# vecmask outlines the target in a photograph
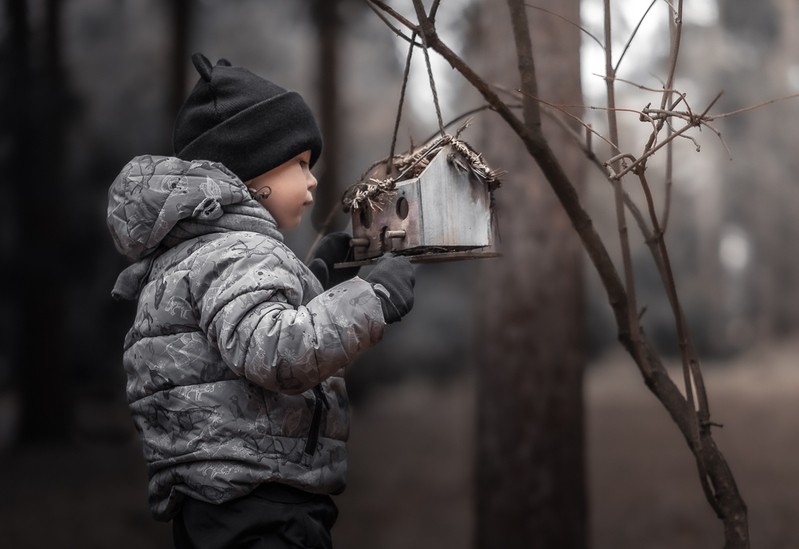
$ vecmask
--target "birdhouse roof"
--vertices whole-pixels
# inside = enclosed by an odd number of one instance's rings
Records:
[[[501,177],[505,172],[490,169],[483,159],[469,144],[455,136],[447,134],[437,138],[425,145],[407,153],[394,156],[390,165],[388,158],[374,164],[358,182],[345,192],[342,201],[345,211],[361,208],[362,204],[380,202],[381,195],[394,190],[397,182],[420,177],[436,156],[446,150],[455,167],[468,171],[488,186],[490,192],[501,186]]]

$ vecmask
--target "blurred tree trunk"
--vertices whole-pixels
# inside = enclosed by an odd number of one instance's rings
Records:
[[[725,221],[729,225],[743,229],[751,244],[753,257],[734,286],[728,289],[730,300],[736,291],[745,297],[746,309],[734,311],[729,338],[735,344],[756,337],[763,341],[788,337],[799,330],[799,310],[796,306],[799,295],[795,281],[799,275],[799,265],[794,254],[785,252],[785,242],[792,242],[799,238],[799,225],[793,222],[799,201],[796,191],[796,172],[799,166],[795,152],[794,126],[783,122],[793,116],[788,102],[758,112],[756,116],[731,117],[723,121],[722,132],[734,155],[747,150],[755,161],[748,162],[739,160],[721,164],[724,174]],[[791,27],[791,11],[795,11],[794,3],[766,0],[756,3],[739,0],[718,3],[720,24],[727,33],[743,40],[744,48],[756,62],[720,63],[716,80],[725,92],[718,104],[722,112],[761,102],[763,97],[779,97],[786,94],[786,75],[795,67],[796,49],[795,29]]]
[[[29,122],[31,87],[30,36],[28,28],[28,10],[25,0],[7,0],[3,3],[4,19],[7,23],[7,31],[2,37],[0,48],[0,100],[6,108],[0,109],[0,141],[8,143],[8,148],[0,148],[0,169],[3,175],[0,179],[6,200],[0,202],[0,218],[2,253],[2,260],[10,284],[2,284],[2,302],[5,306],[1,309],[0,330],[4,337],[0,351],[0,391],[10,390],[16,392],[22,383],[22,349],[20,343],[22,328],[19,317],[24,305],[23,289],[24,279],[22,268],[18,264],[22,241],[20,234],[21,211],[20,207],[25,190],[24,185],[14,184],[20,180],[24,166],[30,164],[33,130]]]
[[[193,1],[189,0],[173,0],[171,7],[172,49],[172,56],[170,65],[170,75],[166,82],[170,83],[166,138],[167,147],[163,150],[172,151],[172,133],[174,120],[187,94],[187,65],[189,57],[188,49],[189,31],[191,24]]]
[[[580,243],[563,209],[522,145],[500,119],[493,117],[488,122],[480,149],[493,167],[509,171],[504,185],[497,193],[503,259],[484,262],[479,279],[481,298],[478,353],[477,546],[481,548],[582,548],[587,546],[587,512],[584,456],[583,381],[584,355],[583,298]],[[529,11],[540,96],[558,104],[581,105],[579,39],[578,29],[540,11]],[[473,66],[490,82],[500,82],[510,89],[518,88],[519,76],[515,52],[497,50],[497,44],[507,44],[512,34],[505,0],[484,0],[482,12],[474,19],[480,27],[473,32],[475,56]],[[574,182],[582,179],[583,156],[561,130],[545,126],[547,137]],[[579,1],[538,0],[535,4],[579,23]]]
[[[20,230],[13,257],[14,270],[20,277],[14,287],[20,291],[15,297],[15,318],[19,323],[13,346],[14,363],[19,372],[23,406],[21,437],[26,440],[61,438],[66,435],[71,415],[70,387],[66,360],[64,331],[65,325],[64,302],[70,274],[64,251],[65,211],[71,198],[65,195],[63,182],[65,178],[63,158],[66,86],[61,55],[61,1],[48,0],[46,4],[42,73],[33,73],[28,19],[25,1],[10,1],[12,32],[20,52],[19,69],[24,76],[15,84],[19,111],[15,148],[18,156],[12,159],[10,182],[26,190],[15,194]],[[39,97],[34,110],[30,97]]]
[[[320,175],[320,179],[316,194],[317,205],[312,212],[312,222],[314,229],[320,232],[342,227],[348,219],[341,213],[340,198],[343,191],[340,180],[340,133],[339,64],[339,50],[341,46],[342,24],[340,13],[341,0],[314,0],[313,5],[314,22],[317,28],[318,42],[320,126],[325,140],[321,161],[323,170]]]

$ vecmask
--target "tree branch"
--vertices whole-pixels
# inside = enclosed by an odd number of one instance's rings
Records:
[[[656,215],[649,185],[645,178],[646,160],[692,128],[707,124],[713,119],[706,115],[713,103],[699,116],[689,113],[677,116],[672,109],[685,99],[682,95],[670,106],[681,32],[682,0],[671,6],[676,15],[669,75],[662,91],[661,107],[655,127],[641,155],[637,159],[619,150],[614,87],[615,73],[611,58],[609,0],[605,0],[606,77],[608,97],[608,119],[613,158],[605,164],[611,168],[619,232],[622,245],[625,279],[623,283],[574,186],[559,163],[542,132],[540,102],[535,100],[537,87],[532,43],[523,0],[507,0],[516,44],[521,78],[523,120],[519,119],[488,84],[439,39],[433,22],[425,13],[420,0],[413,0],[419,20],[418,26],[411,23],[379,0],[366,0],[412,31],[418,31],[425,39],[427,46],[437,52],[475,88],[518,136],[540,168],[567,214],[601,280],[616,320],[619,341],[631,355],[642,374],[646,385],[663,405],[679,429],[696,459],[701,483],[710,504],[724,523],[726,549],[744,549],[749,547],[746,507],[738,491],[733,475],[711,436],[708,405],[698,362],[679,301],[661,226]],[[636,173],[644,190],[654,234],[648,240],[667,292],[678,328],[686,382],[686,396],[681,395],[641,328],[635,304],[635,291],[625,217],[625,194],[621,186],[621,178],[628,173]],[[656,140],[661,129],[675,116],[686,121],[684,126],[672,132],[661,144]],[[630,166],[621,167],[621,160],[626,157],[634,160]],[[694,390],[699,406],[698,412],[693,401]]]
[[[627,306],[628,328],[631,337],[633,357],[645,376],[651,375],[651,368],[644,358],[642,346],[642,336],[638,313],[634,275],[626,220],[622,186],[620,177],[612,177],[611,181],[613,186],[617,228],[622,257],[623,271],[627,296]],[[611,22],[610,0],[604,0],[605,10],[604,24],[605,34],[605,58],[607,105],[607,119],[609,130],[609,137],[611,144],[611,153],[614,159],[607,163],[614,173],[619,173],[620,157],[618,127],[616,113],[614,80],[615,76],[615,69],[612,61]]]

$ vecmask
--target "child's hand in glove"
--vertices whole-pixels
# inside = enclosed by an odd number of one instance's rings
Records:
[[[319,242],[315,250],[314,255],[308,266],[312,272],[320,282],[324,289],[328,289],[345,281],[357,275],[359,271],[359,266],[335,269],[333,264],[351,259],[350,235],[345,232],[334,232],[324,236]]]
[[[414,300],[413,290],[415,282],[413,267],[407,258],[392,256],[383,256],[376,264],[370,273],[364,279],[373,285],[375,292],[380,299],[385,320],[387,324],[399,321],[412,309]]]

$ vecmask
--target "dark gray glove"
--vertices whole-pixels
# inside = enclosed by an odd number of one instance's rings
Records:
[[[352,249],[350,245],[351,236],[345,232],[333,232],[323,237],[319,242],[314,252],[313,258],[308,267],[320,282],[324,289],[328,289],[357,275],[360,267],[358,266],[335,269],[333,264],[347,261],[352,259]]]
[[[409,260],[405,257],[383,256],[376,264],[370,273],[365,277],[366,281],[372,284],[380,300],[385,320],[387,324],[399,321],[412,309],[414,301],[413,289],[415,284],[414,270]]]

